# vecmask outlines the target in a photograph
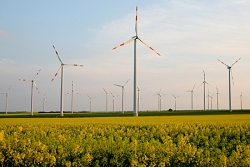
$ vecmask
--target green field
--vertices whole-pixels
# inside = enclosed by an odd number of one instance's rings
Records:
[[[46,117],[44,118],[30,118],[29,113],[9,114],[13,118],[8,118],[1,114],[0,123],[0,165],[3,166],[106,166],[250,166],[250,114],[237,112],[231,113],[227,112],[215,115],[211,113],[205,115],[195,114],[195,112],[190,112],[186,116],[183,112],[175,113],[168,113],[168,116],[163,116],[159,113],[149,116],[145,115],[140,117],[132,117],[130,112],[121,117],[117,117],[116,112],[112,117],[104,116],[103,113],[95,113],[84,118],[82,114],[91,114],[89,113],[82,113],[77,116],[71,116],[75,114],[65,114],[65,118],[58,118],[58,113],[47,115],[37,114],[33,117]],[[24,116],[29,118],[19,118]]]

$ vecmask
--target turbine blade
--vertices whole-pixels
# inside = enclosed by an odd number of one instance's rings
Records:
[[[104,90],[106,94],[108,94],[106,90],[103,88],[103,90]]]
[[[20,81],[27,82],[32,82],[32,80],[20,79],[19,78]]]
[[[116,86],[122,87],[123,86],[116,84],[112,84]]]
[[[63,65],[70,66],[76,66],[83,67],[83,65],[73,64],[65,64]]]
[[[113,48],[113,50],[117,49],[119,47],[124,46],[124,45],[129,43],[136,39],[136,37],[132,37],[132,38],[125,42],[120,44],[120,45]]]
[[[11,88],[11,85],[8,90],[8,93]]]
[[[61,65],[57,72],[55,74],[51,81],[54,81],[55,77],[57,76],[60,71],[62,67],[62,65]]]
[[[54,45],[53,46],[54,50],[58,58],[61,63],[62,65],[63,63],[56,49]]]
[[[159,56],[162,56],[157,52],[150,46],[143,41],[139,38],[138,37],[139,40],[153,51]]]
[[[38,75],[41,70],[41,68],[36,74],[34,78],[33,79],[34,81],[35,79]]]
[[[33,81],[35,87],[38,92],[39,94],[40,92],[35,82]]]
[[[217,60],[228,67],[230,67],[228,65],[218,59]]]
[[[137,31],[137,26],[138,16],[137,12],[138,14],[138,7],[136,5],[136,12],[135,25],[135,30],[136,36],[138,36]]]
[[[231,67],[237,63],[241,58],[240,58],[232,64]]]
[[[125,86],[127,84],[130,79],[126,80],[128,81],[122,86]]]

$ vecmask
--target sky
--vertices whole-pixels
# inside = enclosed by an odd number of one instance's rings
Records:
[[[117,84],[122,85],[130,78],[129,82],[125,85],[124,106],[124,111],[133,111],[133,62],[134,44],[130,43],[115,50],[112,48],[132,38],[135,34],[135,10],[138,5],[138,36],[162,55],[157,55],[146,46],[138,41],[137,46],[138,72],[138,85],[140,89],[140,110],[158,110],[158,96],[155,94],[161,90],[162,98],[162,111],[175,108],[173,95],[178,96],[176,110],[191,110],[191,93],[187,92],[195,85],[194,92],[194,110],[203,110],[203,69],[206,74],[206,95],[213,95],[212,105],[210,99],[209,108],[217,109],[216,86],[219,91],[219,109],[228,109],[228,82],[229,76],[227,67],[216,59],[219,59],[230,66],[241,57],[241,60],[232,67],[233,78],[232,91],[232,109],[240,109],[240,96],[242,91],[243,109],[250,109],[250,77],[249,73],[250,51],[250,10],[250,0],[226,0],[214,1],[183,0],[135,1],[129,0],[111,1],[82,1],[78,0],[72,1],[30,1],[26,0],[20,1],[0,1],[0,93],[9,92],[9,111],[30,111],[31,83],[19,81],[19,79],[32,80],[36,73],[41,70],[35,81],[40,92],[34,91],[34,112],[43,110],[42,98],[46,92],[46,111],[60,111],[60,73],[52,83],[51,80],[61,65],[52,46],[56,47],[60,57],[65,64],[81,64],[85,67],[64,66],[64,77],[65,93],[70,92],[72,80],[74,84],[74,90],[80,94],[74,94],[74,111],[88,111],[90,106],[88,95],[92,98],[92,111],[106,111],[106,95],[103,88],[108,92],[108,110],[113,112],[111,91],[115,96],[115,111],[121,111],[121,88],[113,85]],[[71,96],[66,94],[64,107],[65,111],[71,111]],[[0,94],[0,111],[5,111],[5,94]],[[208,103],[206,98],[206,109]]]

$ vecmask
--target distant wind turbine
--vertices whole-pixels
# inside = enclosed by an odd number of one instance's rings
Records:
[[[92,99],[88,94],[87,96],[89,97],[90,101],[90,113],[92,110]],[[94,96],[93,98],[95,98]]]
[[[74,93],[79,94],[77,95],[82,95],[80,94],[74,90],[73,82],[72,80],[72,84],[71,97],[71,113],[73,113],[74,109],[73,111],[74,103]],[[71,93],[69,93],[64,94],[67,95]]]
[[[158,111],[161,111],[161,97],[167,94],[161,94],[161,88],[159,92],[156,92],[156,94],[158,97]]]
[[[217,111],[219,108],[219,94],[217,86],[216,85],[216,90],[217,102]]]
[[[191,110],[193,110],[193,97],[195,85],[195,83],[192,90],[185,91],[187,92],[191,92]]]
[[[124,101],[124,88],[126,84],[127,84],[130,79],[128,79],[126,83],[123,85],[114,84],[114,85],[122,88],[122,113],[124,113],[124,111],[123,107],[124,105],[123,106]]]
[[[210,85],[206,82],[205,77],[205,71],[203,69],[204,79],[203,83],[204,87],[204,112],[206,110],[205,105],[205,101],[206,97],[205,90],[206,92],[205,86],[206,84]],[[208,108],[209,108],[209,107],[208,106]]]
[[[242,105],[243,107],[242,102],[242,96],[243,98],[242,94],[242,90],[241,92],[240,99],[241,109],[242,111]]]
[[[112,92],[109,93],[112,95],[113,99],[112,100],[113,112],[115,111],[115,97]]]
[[[242,58],[240,58],[236,61],[230,66],[226,64],[218,59],[217,60],[226,66],[227,66],[227,68],[229,71],[229,111],[232,112],[231,103],[231,76],[233,81],[233,76],[231,68],[234,66],[232,65],[234,65]],[[234,85],[234,80],[233,83]]]
[[[45,97],[46,93],[45,93],[43,98],[39,100],[43,100],[43,112],[45,112],[45,104],[47,100]]]
[[[208,91],[208,95],[206,97],[208,100],[208,106],[207,110],[209,110],[209,106],[210,102],[209,104],[209,99],[211,96],[209,94],[209,89]]]
[[[172,94],[175,99],[175,112],[176,110],[176,98],[180,97],[178,96],[176,96]]]
[[[105,90],[106,98],[106,114],[108,111],[107,107],[108,105],[108,99],[107,95],[108,95],[107,91],[103,88],[104,92]]]
[[[12,86],[10,86],[7,92],[3,93],[0,94],[5,94],[6,96],[6,101],[5,112],[7,115],[8,111],[8,103],[9,93],[8,93],[11,87]]]
[[[141,89],[140,91],[139,87],[137,87],[138,95],[138,112],[140,112],[139,107],[140,109],[140,93]],[[143,90],[145,90],[144,88]]]
[[[40,93],[37,86],[35,82],[35,80],[41,70],[41,68],[36,74],[32,80],[20,79],[18,80],[25,82],[31,82],[32,83],[31,88],[31,116],[33,116],[33,99],[34,101],[33,93],[34,89],[32,88],[35,86],[37,91],[39,92],[37,93]]]
[[[63,117],[64,105],[64,71],[63,73],[64,66],[78,66],[83,67],[83,65],[71,64],[64,64],[61,59],[59,55],[57,50],[56,49],[54,45],[53,46],[54,50],[61,64],[60,68],[58,70],[55,74],[54,77],[51,81],[53,81],[56,76],[57,76],[61,69],[61,89],[60,104],[60,117]]]
[[[137,24],[138,18],[137,14],[138,10],[138,7],[136,7],[136,11],[135,28],[135,36],[133,37],[129,40],[123,43],[118,46],[113,48],[113,50],[117,49],[119,47],[124,46],[124,45],[129,43],[133,41],[134,41],[134,82],[133,97],[134,95],[133,104],[134,102],[133,107],[133,114],[134,116],[138,116],[138,110],[137,112],[138,107],[136,106],[138,106],[137,99],[137,86],[138,88],[137,81],[137,62],[136,45],[136,41],[138,40],[140,41],[148,47],[158,55],[160,56],[161,55],[157,52],[150,46],[143,41],[138,37],[137,28]]]
[[[213,98],[214,94],[213,94],[210,96],[211,100],[211,111],[213,109],[212,106],[213,102]]]

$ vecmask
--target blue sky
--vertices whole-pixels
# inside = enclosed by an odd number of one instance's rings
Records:
[[[219,59],[230,65],[239,58],[243,58],[233,67],[234,84],[232,88],[232,107],[236,109],[240,108],[240,92],[243,91],[243,108],[250,108],[250,92],[249,88],[250,80],[249,70],[250,36],[250,24],[249,20],[250,14],[250,2],[242,0],[236,1],[231,0],[211,1],[182,0],[182,1],[161,0],[161,1],[41,1],[2,1],[0,7],[0,78],[0,92],[6,92],[11,84],[9,110],[14,111],[30,110],[30,92],[31,84],[19,81],[18,78],[32,79],[38,70],[42,70],[36,79],[36,83],[41,93],[35,92],[34,110],[42,110],[42,99],[45,92],[48,102],[46,106],[47,110],[59,110],[60,84],[60,74],[52,83],[51,81],[60,64],[51,45],[55,45],[64,63],[72,63],[83,64],[84,68],[72,67],[65,67],[65,94],[71,90],[71,82],[74,81],[75,89],[81,96],[75,94],[75,110],[89,110],[89,100],[87,96],[96,97],[93,101],[93,110],[105,111],[105,93],[102,88],[116,95],[115,104],[117,110],[121,110],[121,89],[112,84],[123,84],[130,78],[125,90],[125,110],[132,110],[133,70],[133,44],[131,43],[113,51],[112,48],[134,36],[135,14],[135,7],[138,6],[138,36],[151,46],[163,56],[159,57],[144,45],[138,42],[138,80],[141,91],[140,109],[157,110],[157,98],[154,94],[162,88],[162,94],[167,94],[162,99],[162,109],[174,108],[174,99],[172,94],[181,96],[177,99],[177,109],[190,109],[190,93],[186,92],[195,84],[194,109],[203,109],[203,89],[201,85],[203,80],[203,70],[206,70],[206,80],[212,86],[207,86],[211,94],[215,94],[217,85],[220,93],[219,108],[228,108],[228,71],[225,66],[216,60]],[[0,94],[0,111],[5,111],[5,96]],[[65,110],[70,110],[70,96],[65,96]],[[108,110],[112,110],[112,98],[109,94]],[[217,105],[214,95],[213,108]]]

